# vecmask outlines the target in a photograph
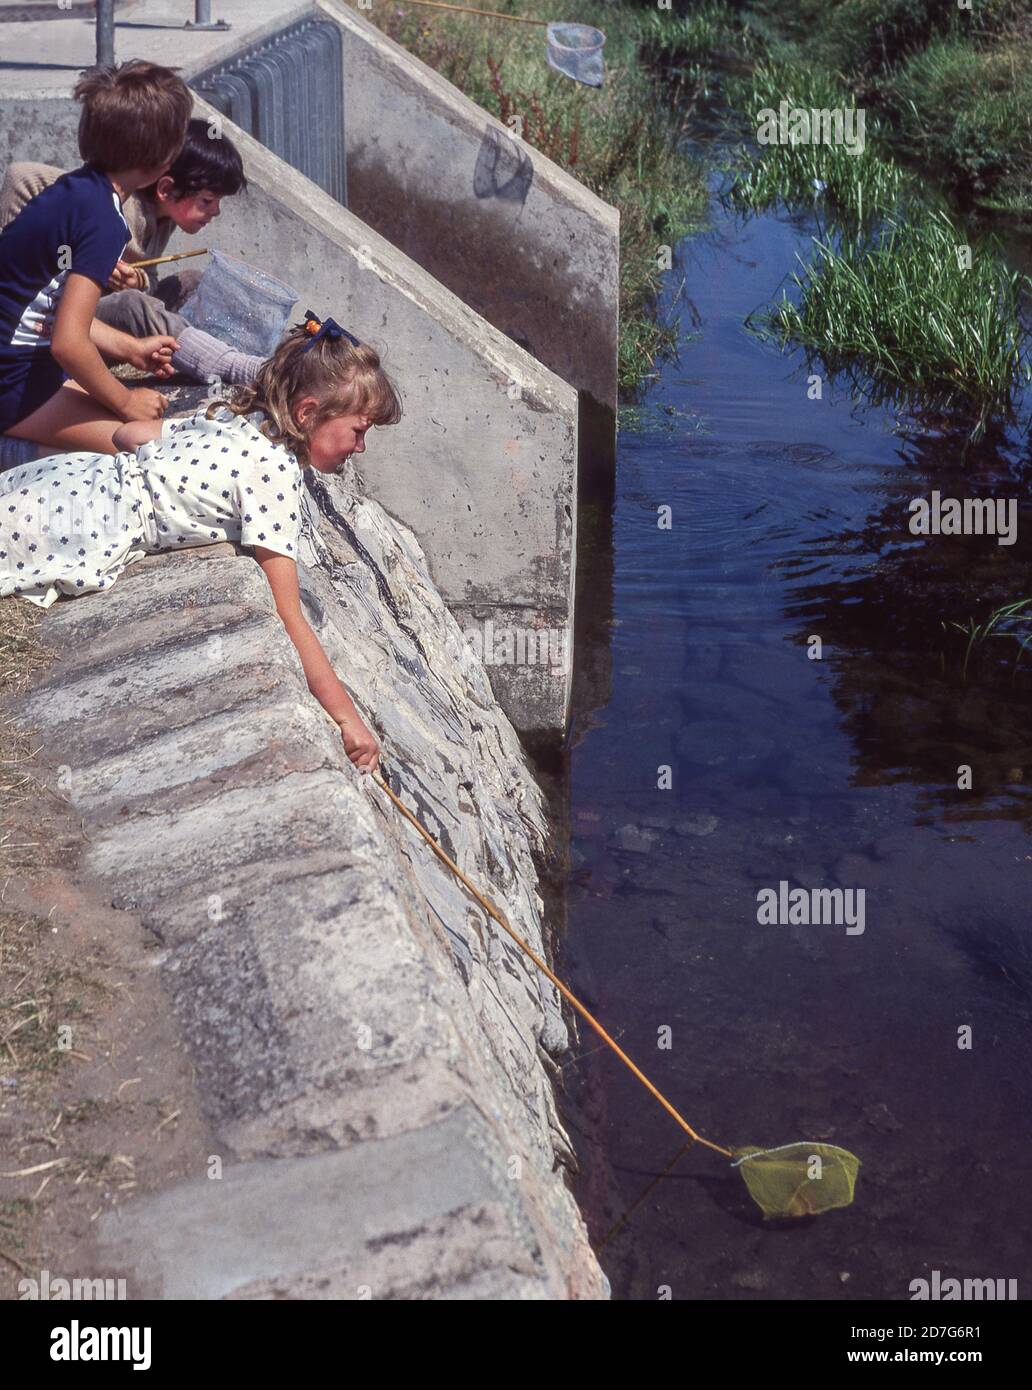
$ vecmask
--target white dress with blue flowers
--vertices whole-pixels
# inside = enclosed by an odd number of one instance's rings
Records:
[[[0,474],[0,598],[13,593],[47,609],[60,594],[78,594],[109,588],[127,564],[149,552],[228,540],[250,547],[259,546],[296,560],[302,513],[302,476],[296,457],[285,446],[271,443],[257,428],[263,418],[260,412],[238,417],[222,407],[208,420],[204,408],[191,417],[164,421],[160,438],[139,448],[135,454],[74,453],[51,456]]]

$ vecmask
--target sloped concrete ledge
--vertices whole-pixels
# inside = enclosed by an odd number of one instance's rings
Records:
[[[83,868],[109,885],[114,906],[136,909],[161,942],[163,976],[221,1164],[221,1178],[207,1167],[176,1187],[135,1198],[98,1221],[91,1263],[100,1272],[128,1278],[130,1298],[605,1298],[609,1292],[562,1171],[571,1156],[541,1054],[561,1054],[568,1040],[556,993],[429,852],[375,786],[352,769],[308,689],[261,572],[250,556],[222,546],[150,558],[127,571],[108,592],[59,603],[43,619],[56,664],[17,707],[81,817],[87,839]],[[306,610],[334,664],[383,739],[388,773],[405,801],[538,950],[546,949],[533,860],[548,836],[541,794],[476,657],[432,584],[413,536],[336,479],[315,484],[310,504],[318,524],[299,565]]]
[[[582,477],[591,482],[608,485],[615,463],[619,317],[619,212],[390,37],[353,6],[340,0],[317,0],[319,14],[337,23],[343,38],[345,121],[348,156],[348,200],[353,212],[579,392]],[[528,35],[527,44],[538,43],[543,80],[562,81],[545,66],[544,32]]]
[[[101,1237],[115,1264],[133,1260],[140,1251],[140,1286],[145,1295],[169,1299],[314,1298],[356,1300],[378,1297],[388,1288],[394,1298],[539,1299],[548,1298],[539,1246],[506,1174],[506,1154],[488,1123],[472,1107],[464,1106],[422,1129],[346,1150],[278,1162],[262,1161],[230,1167],[219,1183],[202,1179],[168,1190],[147,1206],[102,1217]],[[221,1235],[213,1247],[213,1228]]]

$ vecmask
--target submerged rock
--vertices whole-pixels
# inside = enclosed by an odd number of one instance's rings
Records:
[[[656,831],[632,824],[626,824],[618,829],[614,834],[613,838],[616,846],[624,851],[636,853],[648,853],[660,843],[662,837]]]
[[[675,828],[677,835],[700,837],[712,834],[719,824],[718,816],[707,813],[697,813],[676,822]]]

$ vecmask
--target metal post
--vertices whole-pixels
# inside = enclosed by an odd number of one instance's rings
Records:
[[[97,0],[96,7],[96,62],[98,66],[114,66],[114,0]]]
[[[224,20],[211,20],[211,0],[195,0],[195,17],[193,21],[187,21],[183,27],[204,30],[228,30],[231,26]]]

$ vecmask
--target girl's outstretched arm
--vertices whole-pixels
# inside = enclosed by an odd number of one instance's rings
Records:
[[[377,739],[362,721],[349,694],[335,673],[315,633],[304,616],[301,606],[296,563],[290,557],[256,546],[254,553],[270,585],[278,613],[299,654],[310,691],[340,727],[346,752],[350,760],[363,772],[376,770],[380,751]]]

